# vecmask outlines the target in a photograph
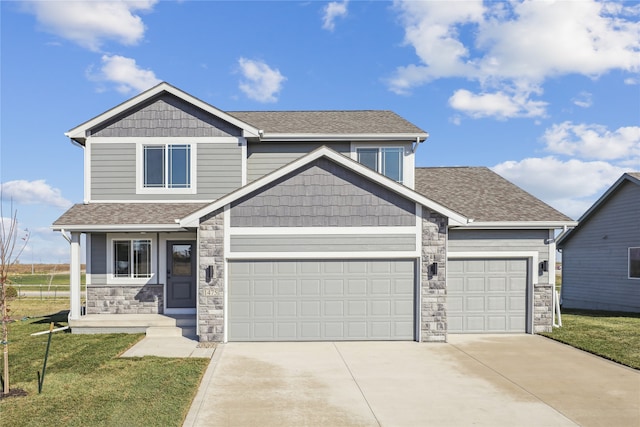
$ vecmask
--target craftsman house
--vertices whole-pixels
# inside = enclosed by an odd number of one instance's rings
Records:
[[[189,333],[202,341],[389,340],[445,341],[448,333],[514,332],[531,333],[551,330],[553,298],[556,229],[576,225],[570,219],[486,168],[415,168],[415,153],[429,135],[391,111],[274,111],[225,112],[166,83],[162,83],[69,131],[66,135],[84,151],[84,202],[71,208],[52,225],[70,239],[72,272],[70,324],[74,333],[143,330],[162,318],[193,325]],[[87,303],[83,307],[80,288],[81,249],[87,255]],[[86,247],[81,248],[81,233],[86,236]]]
[[[558,244],[562,251],[563,264],[562,283],[562,308],[632,312],[640,312],[640,172],[630,172],[622,175],[580,218],[578,226],[560,238]]]

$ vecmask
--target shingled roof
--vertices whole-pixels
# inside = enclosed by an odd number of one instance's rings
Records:
[[[382,110],[347,110],[343,111],[260,111],[226,112],[234,117],[263,131],[267,134],[389,134],[395,133],[406,134],[426,134],[426,132],[409,122],[392,111]]]
[[[572,221],[570,218],[503,178],[486,167],[437,167],[435,168],[416,168],[415,175],[415,190],[438,203],[477,222],[530,221]]]
[[[59,229],[71,226],[75,228],[86,226],[93,228],[101,226],[124,225],[145,225],[176,226],[175,219],[180,219],[194,211],[206,206],[206,203],[93,203],[89,204],[75,204],[52,224],[54,229]]]

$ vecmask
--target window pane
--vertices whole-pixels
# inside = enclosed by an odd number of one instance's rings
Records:
[[[164,146],[144,146],[144,187],[149,187],[153,188],[160,187],[160,188],[164,187]]]
[[[378,171],[378,149],[374,148],[362,148],[357,150],[357,161],[365,166],[366,166],[373,170]]]
[[[640,278],[640,247],[636,248],[629,248],[629,276],[632,278]]]
[[[395,147],[393,148],[382,148],[382,174],[398,182],[402,182],[403,178],[402,173],[403,169],[402,165],[403,155],[403,147]]]
[[[115,277],[129,277],[130,273],[130,241],[114,241],[114,273]]]
[[[192,276],[191,265],[191,253],[192,249],[190,244],[172,244],[172,276]]]
[[[190,188],[190,147],[187,145],[168,145],[169,169],[169,177],[168,188]]]

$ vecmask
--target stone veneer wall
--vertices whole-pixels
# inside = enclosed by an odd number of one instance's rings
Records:
[[[224,231],[223,210],[218,210],[202,219],[199,228],[199,245],[198,249],[200,269],[198,273],[198,314],[199,340],[205,342],[222,342],[224,338]],[[211,265],[213,274],[208,278],[207,269]]]
[[[422,216],[422,252],[421,256],[420,299],[420,337],[422,342],[446,342],[447,336],[446,293],[446,269],[447,255],[446,251],[447,229],[447,218],[423,207]],[[438,263],[438,271],[436,275],[431,275],[429,266],[434,262]]]
[[[87,286],[87,291],[86,314],[162,314],[164,305],[164,285],[91,285]]]
[[[552,332],[553,326],[553,284],[536,284],[534,287],[534,306],[533,321],[534,333],[548,332]]]

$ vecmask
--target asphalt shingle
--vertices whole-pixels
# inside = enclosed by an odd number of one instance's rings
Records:
[[[516,221],[572,221],[568,217],[489,169],[485,167],[437,167],[435,168],[416,168],[415,175],[415,190],[434,201],[477,222]]]
[[[205,206],[207,203],[93,203],[89,204],[77,204],[73,206],[52,224],[59,227],[73,225],[77,226],[88,225],[116,225],[175,224],[175,219],[180,219]]]

